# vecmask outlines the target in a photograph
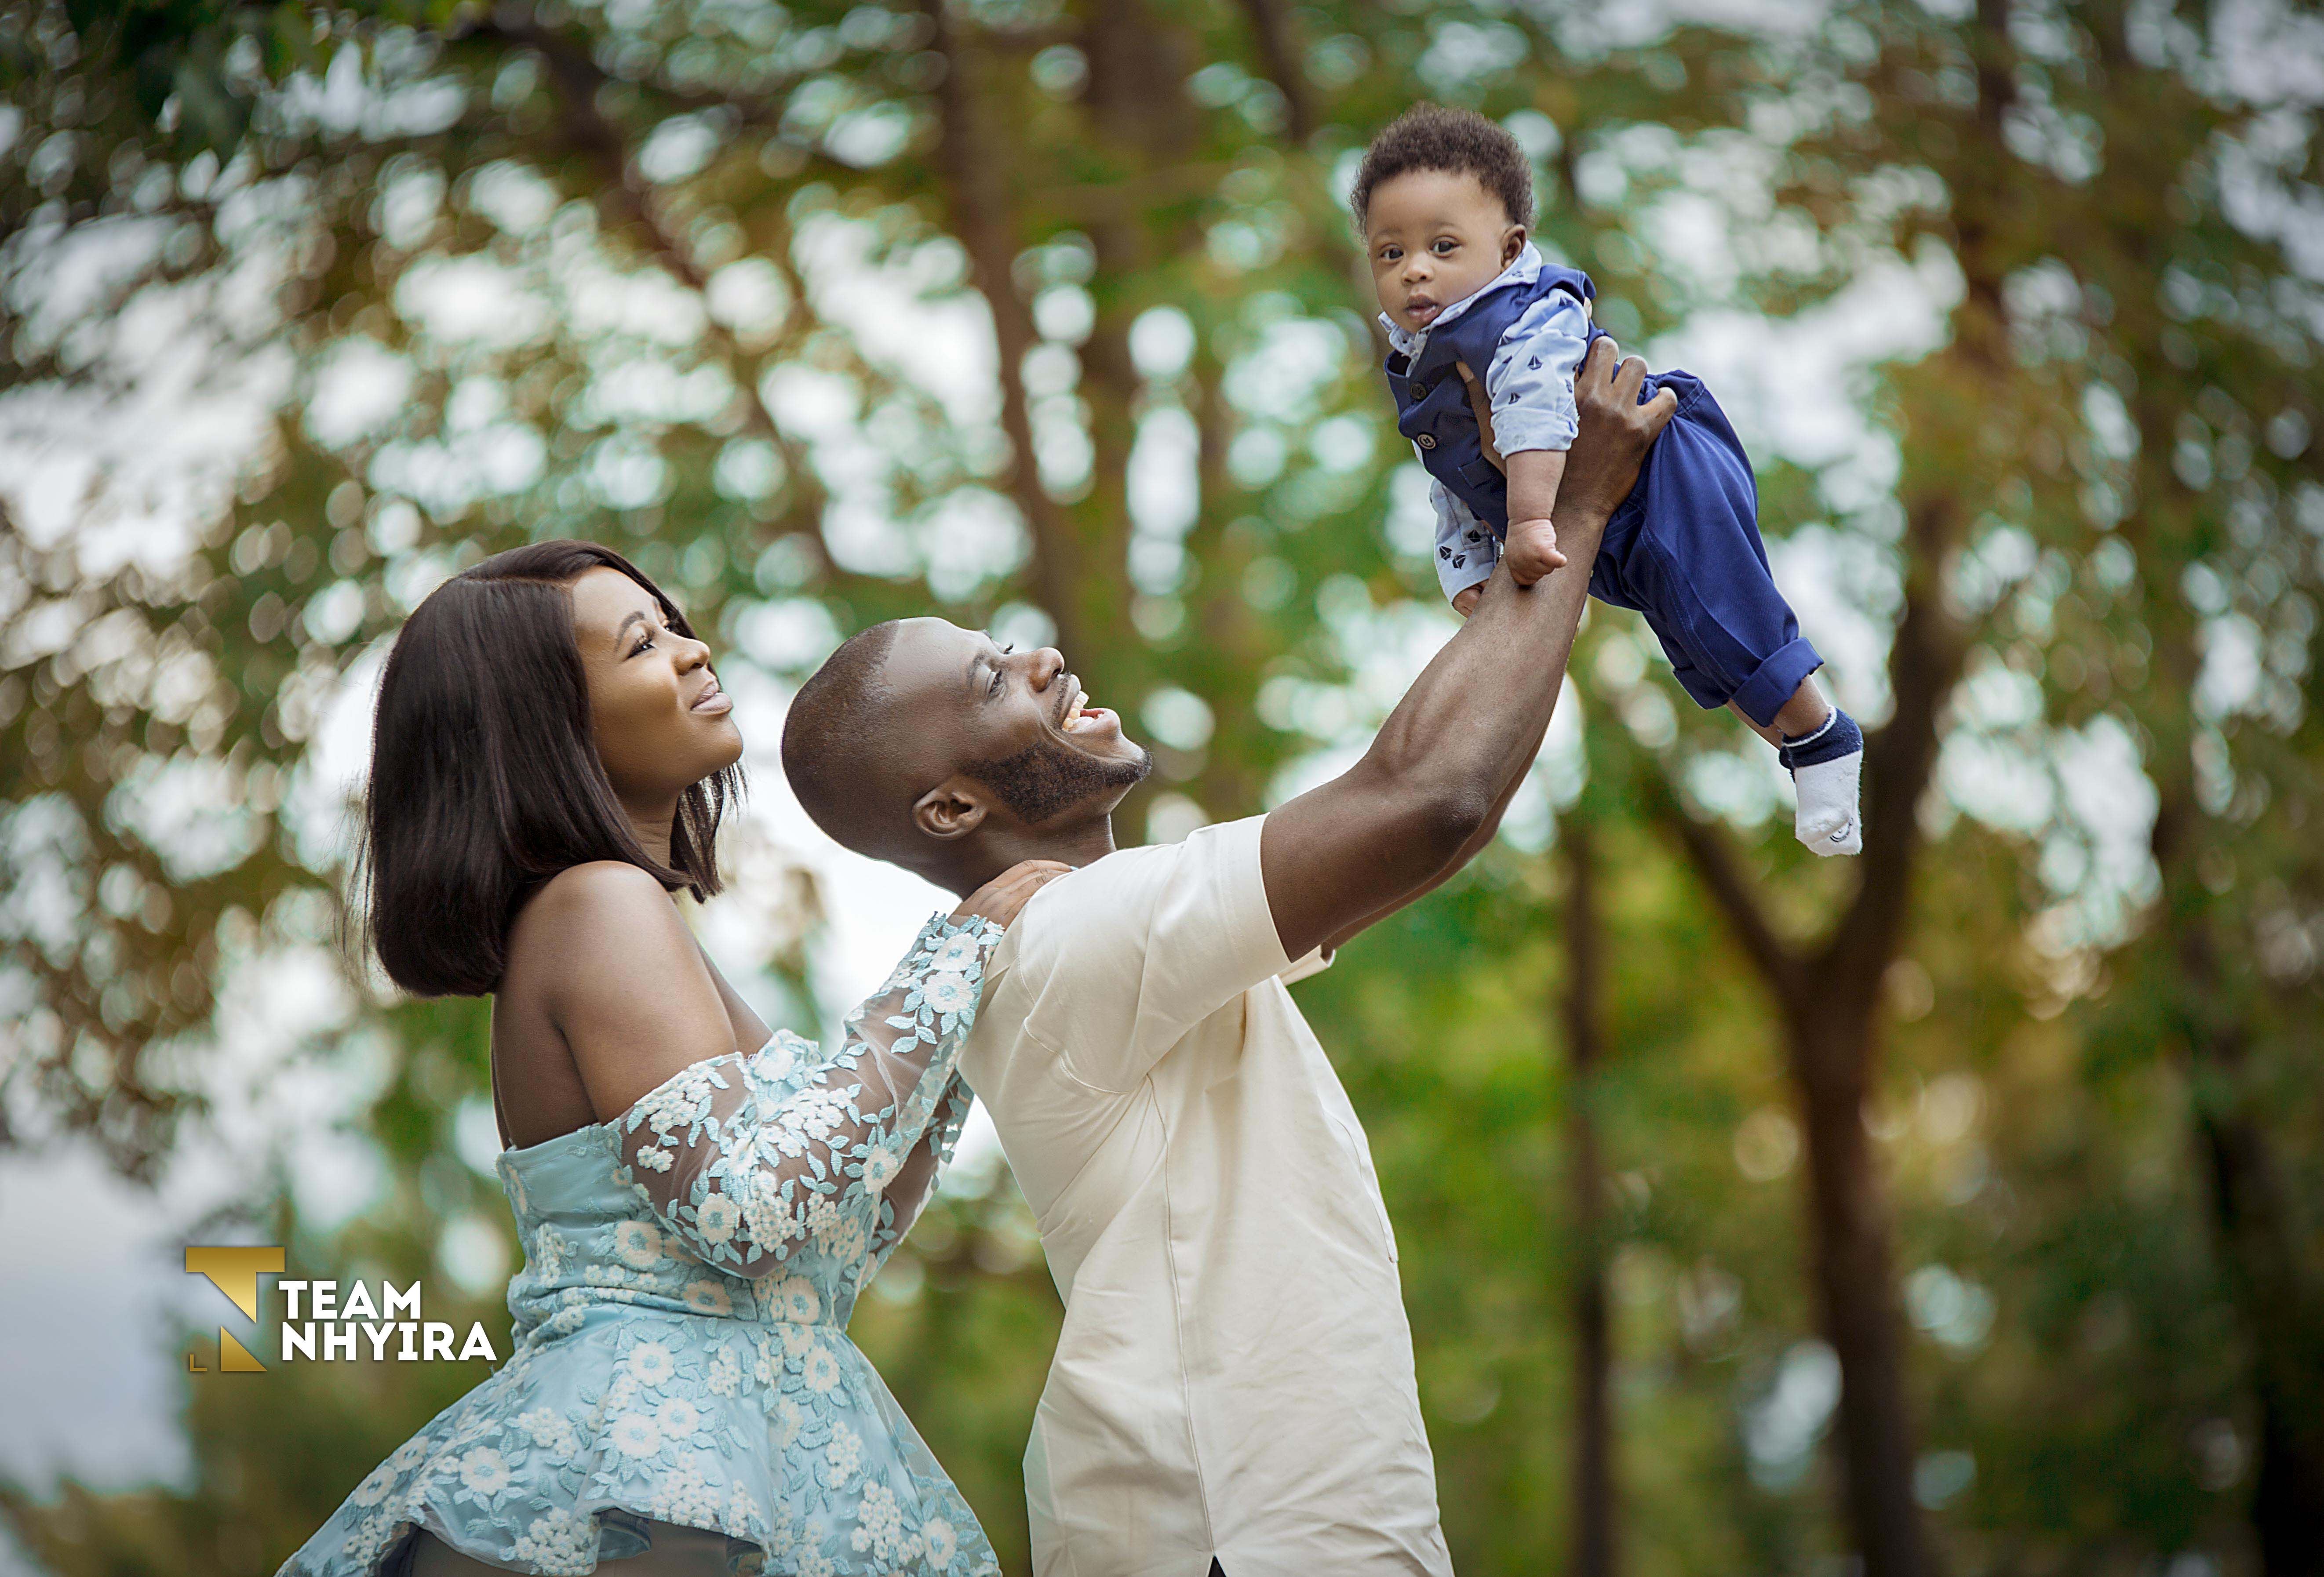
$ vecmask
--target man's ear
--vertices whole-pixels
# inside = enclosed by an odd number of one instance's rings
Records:
[[[921,796],[913,806],[910,813],[917,827],[929,837],[943,840],[954,840],[965,837],[980,828],[989,810],[984,785],[964,775],[955,775]]]
[[[1510,225],[1505,233],[1500,266],[1506,268],[1514,262],[1523,249],[1528,238],[1527,226],[1521,225]]]

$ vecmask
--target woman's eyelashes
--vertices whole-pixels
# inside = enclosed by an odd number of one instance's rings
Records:
[[[641,632],[638,642],[627,655],[632,657],[652,648],[655,644],[653,637],[656,634],[666,634],[672,633],[669,626],[666,623],[656,628],[641,627]]]

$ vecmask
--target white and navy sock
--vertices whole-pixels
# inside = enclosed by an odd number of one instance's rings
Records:
[[[1802,737],[1784,736],[1778,760],[1793,775],[1796,788],[1795,837],[1818,855],[1858,855],[1862,847],[1859,797],[1863,740],[1859,727],[1844,712],[1834,707],[1823,725]]]

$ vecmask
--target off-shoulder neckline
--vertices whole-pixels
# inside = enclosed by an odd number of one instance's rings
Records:
[[[495,1159],[518,1161],[579,1137],[595,1135],[619,1126],[632,1111],[673,1082],[697,1068],[729,1061],[748,1061],[772,1046],[784,1031],[778,1030],[770,1033],[767,1041],[752,1051],[723,1053],[691,1063],[671,1074],[612,1118],[592,1123],[525,1147],[504,1147]]]
[[[752,1051],[723,1053],[688,1064],[645,1093],[613,1118],[589,1123],[524,1147],[504,1147],[494,1158],[498,1160],[520,1161],[577,1138],[598,1135],[619,1125],[637,1106],[692,1069],[728,1060],[748,1061],[756,1058],[785,1035],[785,1030],[771,1030],[766,1041]],[[975,931],[992,924],[989,918],[978,914],[954,925],[947,915],[939,913],[929,923],[942,922],[945,928],[943,938]]]

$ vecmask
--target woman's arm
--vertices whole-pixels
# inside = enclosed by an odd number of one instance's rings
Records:
[[[757,1046],[741,1048],[715,972],[658,880],[636,866],[597,861],[560,874],[536,900],[533,924],[551,927],[549,1005],[600,1121],[616,1124],[622,1154],[664,1222],[707,1261],[748,1275],[772,1270],[852,1188],[880,1192],[921,1136],[973,1018],[984,960],[1028,896],[1067,867],[1051,861],[1016,866],[974,894],[951,916],[934,919],[881,992],[850,1015],[846,1042],[802,1088],[778,1099],[751,1076]],[[782,1079],[784,1056],[813,1055],[810,1042],[777,1036],[767,1079]]]
[[[614,1119],[618,1151],[660,1221],[705,1262],[737,1276],[761,1277],[779,1270],[802,1245],[838,1230],[827,1245],[849,1261],[862,1261],[876,1245],[861,1233],[849,1244],[844,1225],[864,1196],[880,1200],[920,1146],[947,1097],[958,1054],[974,1022],[985,965],[1003,930],[989,919],[936,917],[928,921],[882,990],[851,1013],[842,1048],[794,1088],[799,1061],[815,1056],[812,1043],[778,1034],[760,1054],[723,1056],[683,1068]]]

